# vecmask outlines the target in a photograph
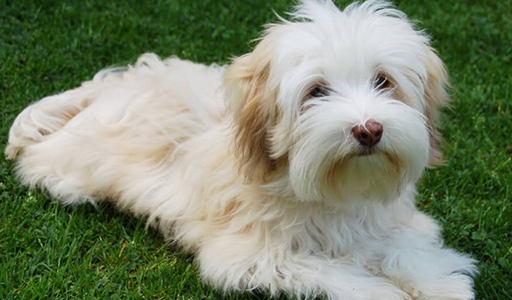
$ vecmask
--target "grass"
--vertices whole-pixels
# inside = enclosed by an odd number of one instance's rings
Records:
[[[446,139],[444,150],[448,165],[427,171],[419,185],[419,206],[437,219],[444,228],[443,234],[447,245],[470,254],[479,261],[480,274],[476,279],[477,299],[512,299],[512,133],[512,2],[483,0],[463,1],[401,1],[396,4],[433,36],[434,44],[449,68],[454,89],[453,108],[446,111],[442,130]],[[239,55],[250,50],[248,41],[256,37],[263,23],[276,20],[271,9],[282,14],[290,3],[284,0],[219,1],[151,0],[144,3],[135,0],[117,1],[83,0],[58,1],[44,0],[0,1],[0,149],[5,147],[9,128],[16,115],[31,101],[77,86],[100,69],[113,64],[133,62],[143,52],[154,52],[163,57],[174,55],[204,63],[227,62],[232,55]],[[170,246],[155,232],[144,228],[144,222],[116,212],[110,206],[65,208],[39,191],[31,191],[19,184],[11,175],[13,164],[0,158],[0,299],[140,299],[226,299],[199,280],[191,257]],[[265,299],[261,294],[232,294],[229,299]]]

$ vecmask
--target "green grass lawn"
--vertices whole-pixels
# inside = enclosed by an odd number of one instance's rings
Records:
[[[479,259],[480,274],[476,279],[477,299],[512,299],[512,0],[402,1],[396,4],[431,34],[437,49],[449,68],[453,85],[454,102],[443,120],[446,166],[427,171],[419,185],[419,206],[442,223],[446,244]],[[53,0],[0,0],[0,149],[5,147],[9,128],[15,117],[26,105],[45,96],[75,87],[108,65],[133,62],[141,52],[154,52],[163,57],[174,55],[205,63],[226,62],[234,55],[239,55],[251,50],[248,41],[256,37],[265,23],[276,20],[271,9],[283,14],[290,1],[280,0],[271,3],[264,0],[170,0],[126,1],[74,0],[62,2]],[[64,208],[41,192],[22,187],[11,175],[13,164],[2,157],[0,163],[0,299],[140,299],[224,299],[222,295],[203,285],[196,274],[193,259],[163,240],[156,231],[146,230],[144,222],[116,212],[111,206]],[[245,294],[225,297],[233,299],[266,299],[262,294]]]

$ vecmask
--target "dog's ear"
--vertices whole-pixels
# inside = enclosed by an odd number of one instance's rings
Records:
[[[235,134],[234,145],[235,153],[240,162],[240,169],[244,174],[247,181],[264,180],[275,167],[275,162],[271,159],[269,145],[269,131],[274,123],[277,111],[276,102],[276,88],[270,86],[269,79],[271,67],[271,44],[267,39],[263,39],[256,47],[253,52],[237,58],[227,70],[224,79],[224,83],[228,100],[228,108],[233,116]]]
[[[429,166],[435,166],[442,165],[443,161],[442,154],[439,148],[442,141],[442,137],[437,128],[438,128],[440,115],[440,109],[448,105],[450,98],[447,90],[450,86],[448,74],[442,60],[439,58],[434,49],[427,47],[428,55],[426,63],[428,74],[427,81],[425,85],[426,115],[429,128],[430,149],[429,158]]]

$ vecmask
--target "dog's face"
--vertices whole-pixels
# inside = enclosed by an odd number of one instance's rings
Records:
[[[441,160],[436,148],[438,137],[436,126],[439,108],[447,102],[447,76],[442,62],[428,45],[428,39],[421,31],[416,31],[403,14],[382,2],[372,1],[350,6],[343,11],[338,10],[330,1],[304,1],[293,14],[294,20],[271,26],[253,52],[237,59],[227,71],[225,82],[230,108],[233,113],[236,132],[235,147],[243,169],[247,178],[269,183],[286,181],[296,198],[303,200],[358,198],[388,200],[396,197],[405,184],[416,182],[429,162],[433,166]]]

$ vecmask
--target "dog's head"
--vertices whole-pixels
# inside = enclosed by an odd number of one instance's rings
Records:
[[[341,12],[330,0],[302,1],[292,14],[292,20],[269,26],[253,52],[236,59],[226,73],[225,86],[235,125],[235,148],[246,178],[274,184],[285,181],[296,197],[302,200],[351,197],[374,198],[385,200],[394,198],[405,184],[416,182],[427,165],[435,165],[442,161],[438,149],[439,135],[436,130],[439,109],[449,101],[446,89],[448,81],[444,65],[429,45],[429,39],[424,33],[415,29],[402,12],[392,8],[387,2],[371,1],[351,5]]]

